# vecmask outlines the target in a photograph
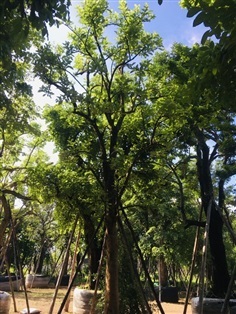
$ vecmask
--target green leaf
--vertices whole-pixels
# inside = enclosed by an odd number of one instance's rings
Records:
[[[204,22],[205,13],[203,12],[201,12],[201,14],[200,12],[194,20],[193,23],[193,27],[194,27]]]
[[[212,34],[213,33],[209,30],[207,31],[203,34],[201,41],[201,44],[204,45],[208,37],[209,38]]]
[[[194,7],[192,8],[191,8],[188,10],[187,17],[191,18],[192,17],[198,13],[198,12],[202,10],[199,8]]]
[[[213,75],[216,75],[218,71],[217,68],[213,68],[212,71]]]

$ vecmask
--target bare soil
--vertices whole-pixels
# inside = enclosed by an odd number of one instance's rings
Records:
[[[30,308],[35,308],[41,311],[41,314],[48,314],[52,301],[54,293],[54,288],[47,288],[49,289],[41,288],[42,289],[36,288],[30,288],[27,292],[28,299]],[[18,292],[14,292],[15,300],[15,306],[12,298],[11,306],[9,314],[19,313],[26,308],[26,299],[24,290]],[[164,310],[165,314],[182,314],[184,307],[184,300],[180,300],[180,302],[176,304],[170,303],[161,303]],[[58,313],[59,308],[66,292],[66,288],[60,288],[57,297],[54,308],[53,313],[54,314]],[[73,296],[73,292],[71,293],[69,310],[68,314],[73,314],[73,306],[72,302]],[[157,314],[161,312],[157,309],[153,309],[153,314]],[[188,307],[187,314],[191,314],[191,308],[189,304]]]
[[[53,298],[53,297],[55,290],[54,288],[31,288],[27,290],[27,296],[30,309],[31,308],[35,308],[41,311],[41,314],[48,314],[50,309]],[[14,303],[13,296],[12,299],[11,306],[9,314],[18,313],[20,313],[23,309],[27,308],[26,297],[25,293],[24,291],[20,291],[18,292],[14,292],[15,302],[15,306]],[[66,288],[60,288],[57,295],[56,301],[55,301],[53,313],[57,313],[58,311],[64,296],[66,292]],[[69,308],[70,312],[68,313],[73,313],[72,304],[72,300],[73,292],[71,295]]]

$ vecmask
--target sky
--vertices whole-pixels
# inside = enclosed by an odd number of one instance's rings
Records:
[[[127,0],[128,5],[132,8],[136,3],[142,7],[146,2],[148,4],[150,9],[152,10],[156,17],[153,21],[147,24],[147,30],[151,32],[156,32],[162,37],[164,46],[167,49],[171,49],[170,48],[174,42],[179,42],[189,46],[191,46],[196,42],[200,43],[201,38],[206,30],[203,26],[192,27],[193,18],[188,18],[186,9],[180,7],[178,0],[164,0],[162,5],[158,5],[158,0]],[[50,32],[50,40],[54,42],[61,42],[67,38],[66,33],[66,28],[59,29],[59,30],[54,27]],[[71,18],[73,22],[77,22],[76,6],[77,6],[83,2],[79,0],[71,0],[72,4],[70,12]],[[112,9],[117,9],[119,2],[118,0],[109,0],[109,4]]]
[[[180,42],[183,44],[190,46],[197,42],[200,43],[202,35],[206,30],[202,26],[192,27],[193,19],[187,18],[187,10],[179,6],[179,1],[171,0],[164,0],[162,5],[158,5],[156,0],[153,1],[147,1],[147,2],[154,13],[156,17],[151,26],[152,30],[157,32],[162,37],[164,46],[167,50],[171,47],[174,42]]]
[[[155,15],[155,19],[148,23],[146,23],[146,30],[150,32],[157,32],[163,40],[163,45],[165,49],[170,50],[172,46],[175,42],[181,43],[188,46],[192,46],[195,43],[200,43],[202,36],[206,30],[202,25],[195,27],[192,26],[193,22],[193,18],[187,18],[187,10],[180,7],[178,0],[163,0],[163,4],[159,5],[157,0],[127,0],[128,5],[132,8],[136,4],[143,6],[146,2]],[[54,26],[49,31],[49,41],[54,44],[60,44],[64,42],[68,39],[68,29],[64,24],[58,28]],[[38,91],[40,84],[36,79],[33,88],[35,97],[34,98],[35,102],[42,107],[43,103],[50,103],[53,101],[48,98],[46,98],[39,94]],[[71,0],[72,4],[70,11],[70,15],[71,19],[74,23],[78,23],[77,12],[76,7],[83,2],[80,0]],[[119,4],[119,0],[109,0],[109,4],[112,9],[117,10]]]

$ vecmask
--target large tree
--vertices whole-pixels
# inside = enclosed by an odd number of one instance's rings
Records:
[[[162,73],[158,72],[157,76],[162,75],[165,79],[170,91],[169,96],[171,107],[169,125],[175,128],[176,138],[185,148],[189,147],[189,158],[196,158],[196,168],[200,190],[200,195],[205,214],[211,211],[210,227],[209,232],[209,240],[213,271],[212,274],[212,291],[214,295],[220,297],[225,295],[229,281],[229,276],[223,238],[223,226],[222,213],[225,207],[225,200],[224,185],[235,172],[235,134],[234,113],[231,109],[236,105],[229,96],[234,93],[232,86],[226,86],[229,92],[228,98],[224,93],[223,82],[219,81],[220,73],[214,70],[215,64],[214,53],[218,53],[218,46],[210,42],[201,47],[197,45],[192,48],[185,47],[180,45],[175,45],[170,53],[165,53],[162,55],[158,55],[157,68],[160,62],[164,62],[166,66]],[[216,161],[221,171],[216,171]],[[166,107],[162,108],[166,113]],[[173,120],[173,112],[176,116]],[[193,156],[191,152],[196,152]],[[173,88],[176,92],[173,94]]]
[[[153,17],[146,4],[143,8],[136,6],[131,10],[123,0],[119,4],[119,13],[108,9],[108,3],[103,0],[98,2],[91,0],[80,6],[78,11],[81,26],[73,29],[70,42],[53,52],[51,47],[46,45],[38,50],[35,65],[35,70],[37,74],[46,84],[43,90],[50,93],[50,87],[55,86],[61,93],[58,104],[51,109],[50,118],[50,129],[53,134],[63,156],[73,160],[79,171],[81,167],[86,170],[84,174],[88,180],[95,180],[100,190],[100,197],[104,205],[106,240],[106,284],[105,313],[119,313],[118,268],[119,243],[118,242],[117,225],[124,196],[134,169],[143,158],[158,148],[157,136],[162,118],[156,114],[156,109],[152,102],[152,95],[145,81],[152,53],[161,46],[161,41],[158,35],[147,33],[144,28],[144,22],[150,21]],[[113,31],[114,37],[106,37],[107,32]]]

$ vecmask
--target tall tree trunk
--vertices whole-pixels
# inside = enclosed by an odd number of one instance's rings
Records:
[[[106,218],[105,225],[106,223],[106,282],[105,306],[105,314],[119,314],[119,303],[118,280],[118,241],[117,226],[116,215],[110,212]]]
[[[118,276],[118,237],[117,224],[118,206],[118,202],[117,191],[115,185],[115,172],[110,163],[105,160],[103,165],[104,175],[104,180],[107,197],[107,210],[105,218],[106,242],[106,285],[104,314],[119,314],[119,299]]]
[[[217,297],[224,297],[226,293],[229,282],[229,276],[227,264],[225,248],[223,240],[223,222],[217,209],[214,197],[213,187],[210,168],[211,166],[211,160],[213,160],[210,155],[209,148],[205,142],[203,133],[198,130],[197,135],[198,142],[197,151],[197,163],[198,177],[200,185],[202,204],[206,215],[209,207],[210,202],[212,203],[210,223],[209,232],[209,242],[212,264],[212,290],[213,294]]]
[[[212,210],[211,215],[209,233],[209,239],[210,249],[212,260],[212,277],[213,285],[212,290],[213,294],[219,297],[225,297],[227,290],[230,278],[228,271],[225,248],[223,240],[223,223],[221,218],[219,214],[216,209],[215,201],[212,206]]]

